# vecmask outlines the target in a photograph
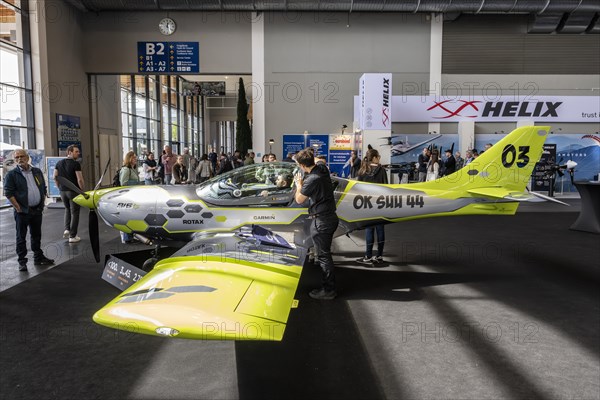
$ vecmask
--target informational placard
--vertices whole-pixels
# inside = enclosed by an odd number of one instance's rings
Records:
[[[139,72],[146,73],[166,74],[171,73],[199,73],[199,42],[138,42],[138,53],[137,60]]]
[[[307,140],[306,147],[312,147],[315,151],[315,156],[322,155],[328,156],[329,150],[329,135],[317,135],[311,134],[313,135],[307,135]]]
[[[553,185],[553,177],[551,171],[551,167],[555,165],[556,159],[556,144],[543,144],[543,152],[539,162],[535,166],[532,175],[532,191],[549,191],[551,183]]]
[[[128,288],[143,277],[146,273],[146,272],[114,256],[108,256],[105,265],[102,275],[102,279],[103,279],[119,289],[124,290]]]
[[[352,135],[329,135],[330,140],[329,147],[329,152],[328,165],[331,173],[337,176],[345,178],[350,175],[350,165],[348,161],[350,158],[353,147],[354,139]]]
[[[81,132],[80,117],[61,114],[56,114],[56,118],[59,156],[66,156],[68,146],[73,145],[77,146],[83,157],[83,150],[81,147]]]
[[[46,157],[46,171],[48,186],[48,193],[50,198],[56,198],[60,197],[60,191],[56,184],[54,180],[54,172],[56,165],[60,160],[64,159],[64,157]]]
[[[282,159],[286,157],[290,153],[296,153],[302,150],[306,147],[306,135],[283,135],[283,146]]]

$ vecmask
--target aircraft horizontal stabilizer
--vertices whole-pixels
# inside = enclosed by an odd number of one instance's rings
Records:
[[[513,192],[501,187],[483,187],[479,188],[469,189],[467,192],[474,195],[490,197],[494,198],[520,202],[541,202],[550,201],[569,206],[569,204],[563,202],[548,196],[533,192]]]

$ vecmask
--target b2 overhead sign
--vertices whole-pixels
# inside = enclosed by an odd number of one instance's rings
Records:
[[[468,98],[447,98],[431,96],[393,96],[391,117],[393,122],[455,122],[469,120],[480,122],[507,122],[526,119],[541,122],[599,122],[600,96],[539,96],[527,97],[503,96],[491,98],[482,96],[475,96]],[[355,99],[355,115],[360,116],[360,99]]]
[[[199,46],[198,42],[138,42],[138,56],[137,58],[138,72],[163,74],[174,73],[199,73]]]

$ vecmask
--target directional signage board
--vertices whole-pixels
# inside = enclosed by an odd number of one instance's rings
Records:
[[[138,42],[138,58],[137,56],[138,71],[144,73],[155,73],[159,74],[180,73],[199,73],[199,46],[198,42]]]

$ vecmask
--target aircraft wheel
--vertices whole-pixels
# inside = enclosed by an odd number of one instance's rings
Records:
[[[158,259],[154,257],[147,259],[143,264],[142,269],[145,271],[151,271],[154,267],[154,266],[158,261]]]

